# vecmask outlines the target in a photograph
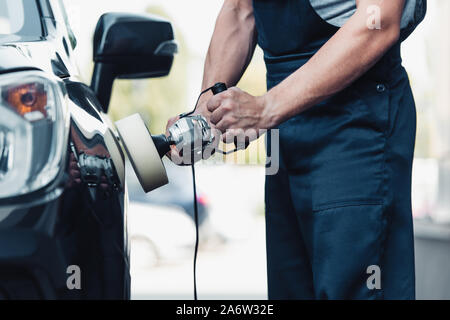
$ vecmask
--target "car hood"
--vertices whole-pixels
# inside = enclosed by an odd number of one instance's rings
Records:
[[[21,51],[16,48],[12,46],[8,46],[0,46],[0,73],[3,73],[9,70],[24,69],[36,69],[36,66],[33,65],[31,60],[24,55]]]
[[[59,77],[66,77],[70,75],[65,63],[54,47],[51,42],[43,41],[38,41],[34,42],[0,44],[0,73],[12,72],[14,71],[36,69],[51,73]]]

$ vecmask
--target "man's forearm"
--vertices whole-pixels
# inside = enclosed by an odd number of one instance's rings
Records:
[[[215,28],[205,62],[202,89],[206,89],[217,82],[224,82],[230,87],[237,84],[248,65],[253,55],[256,44],[256,32],[253,11],[252,0],[226,0],[221,10],[217,19]]]
[[[346,24],[302,67],[266,94],[265,98],[267,122],[267,127],[273,127],[295,115],[300,113],[344,89],[370,69],[398,39],[400,18],[405,0],[392,1],[383,10],[396,10],[400,16],[386,17],[382,21],[381,30],[371,30],[366,26],[367,18],[367,6],[376,1],[359,1],[364,3]]]

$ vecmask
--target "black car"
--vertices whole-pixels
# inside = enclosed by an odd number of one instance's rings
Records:
[[[107,114],[114,78],[147,78],[168,75],[176,48],[171,23],[155,16],[114,13],[103,14],[98,23],[94,37],[94,73],[90,86],[81,82],[73,56],[76,40],[70,29],[62,0],[0,0],[0,299],[128,299],[130,295],[129,246],[127,232],[127,197],[124,158],[115,130]]]

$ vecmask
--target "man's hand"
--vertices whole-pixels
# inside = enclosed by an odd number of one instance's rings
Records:
[[[229,142],[231,137],[236,136],[240,133],[252,130],[257,133],[260,129],[267,129],[271,127],[271,119],[270,115],[267,111],[264,96],[256,97],[249,94],[236,87],[232,87],[226,91],[212,97],[207,104],[207,108],[210,113],[210,122],[223,134],[222,138],[224,142]]]
[[[175,145],[172,145],[170,146],[171,150],[166,154],[169,159],[176,164],[183,165],[181,156]],[[168,130],[175,122],[179,120],[180,116],[176,116],[169,119],[166,126],[166,133],[165,133],[167,137],[169,136],[169,132]]]
[[[195,111],[192,115],[203,115],[209,123],[210,121],[209,119],[211,114],[207,109],[207,102],[211,97],[213,93],[208,92],[203,94],[199,101]],[[191,163],[184,163],[183,159],[182,150],[178,150],[175,145],[171,145],[171,150],[166,154],[175,164],[180,165],[187,165]],[[220,141],[220,133],[210,122],[211,129],[211,133],[215,137],[212,144],[208,147],[209,151],[216,149]],[[180,116],[176,116],[169,119],[166,126],[166,136],[169,136],[169,128],[180,119]],[[211,152],[205,152],[203,155],[203,159],[208,159],[212,155]]]

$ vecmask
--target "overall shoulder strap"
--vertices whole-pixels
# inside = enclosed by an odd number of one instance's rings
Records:
[[[404,12],[402,17],[401,26],[401,42],[408,38],[415,29],[423,20],[426,14],[427,6],[427,0],[406,0]]]

